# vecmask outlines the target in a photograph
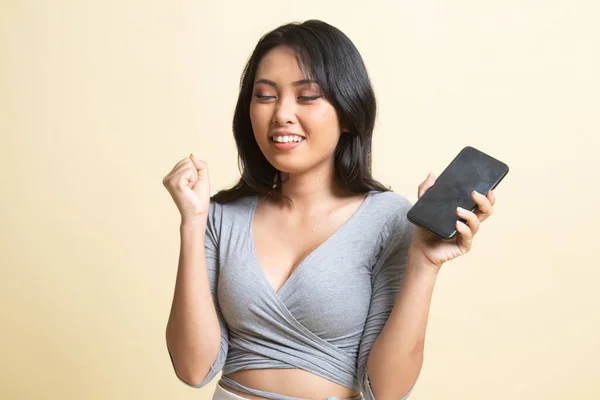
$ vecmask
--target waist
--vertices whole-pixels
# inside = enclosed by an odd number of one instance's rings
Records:
[[[228,390],[240,396],[253,400],[273,399],[280,400],[305,399],[325,399],[329,397],[334,397],[340,399],[350,399],[355,400],[362,399],[360,392],[343,386],[317,375],[298,368],[289,368],[285,369],[253,369],[238,371],[222,376],[219,384]]]

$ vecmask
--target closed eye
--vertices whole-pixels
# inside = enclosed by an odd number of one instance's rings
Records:
[[[265,96],[257,94],[255,94],[255,97],[260,100],[268,100],[276,97],[274,96]]]
[[[299,95],[298,100],[305,101],[310,101],[315,100],[323,96],[321,95],[318,95],[314,96],[300,96]]]
[[[299,96],[297,99],[300,101],[313,101],[321,97],[324,97],[321,95],[316,95],[312,96]],[[255,94],[255,97],[259,100],[270,100],[276,98],[276,96],[268,96],[257,94]]]

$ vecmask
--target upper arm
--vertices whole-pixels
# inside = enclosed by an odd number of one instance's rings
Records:
[[[229,334],[227,325],[223,317],[218,300],[218,284],[220,267],[219,258],[220,233],[222,206],[211,201],[209,206],[209,210],[205,235],[205,250],[206,264],[208,275],[209,285],[221,331],[221,339],[219,352],[209,371],[202,381],[196,385],[191,384],[177,376],[182,382],[191,387],[200,388],[209,383],[222,369],[225,363],[227,357],[229,346]],[[171,360],[174,368],[173,360],[171,356]]]
[[[390,315],[403,280],[406,268],[408,251],[414,234],[414,227],[406,218],[406,209],[388,221],[381,233],[374,261],[371,279],[372,289],[371,302],[359,348],[358,363],[358,377],[360,386],[366,400],[373,400],[374,396],[369,383],[367,363],[372,346],[382,330]]]

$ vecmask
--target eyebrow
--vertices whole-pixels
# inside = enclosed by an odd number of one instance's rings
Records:
[[[313,79],[305,79],[297,81],[296,81],[291,84],[294,86],[300,86],[310,84],[315,84],[319,85],[317,81]],[[275,82],[267,79],[260,79],[255,82],[255,84],[263,83],[261,84],[266,84],[275,88],[279,87],[278,86]]]

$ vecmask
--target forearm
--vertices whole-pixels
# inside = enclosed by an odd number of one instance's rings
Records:
[[[199,384],[207,374],[219,351],[221,338],[220,327],[210,290],[204,247],[206,222],[181,222],[180,229],[181,240],[179,261],[174,294],[166,332],[167,345],[173,359],[174,366],[178,376],[185,381],[193,385]]]
[[[377,339],[372,346],[368,360],[369,379],[373,392],[378,400],[397,399],[405,395],[413,386],[420,372],[423,361],[423,353],[426,329],[432,294],[437,276],[438,269],[428,264],[427,260],[415,253],[409,252],[406,271],[402,284],[388,320]]]

